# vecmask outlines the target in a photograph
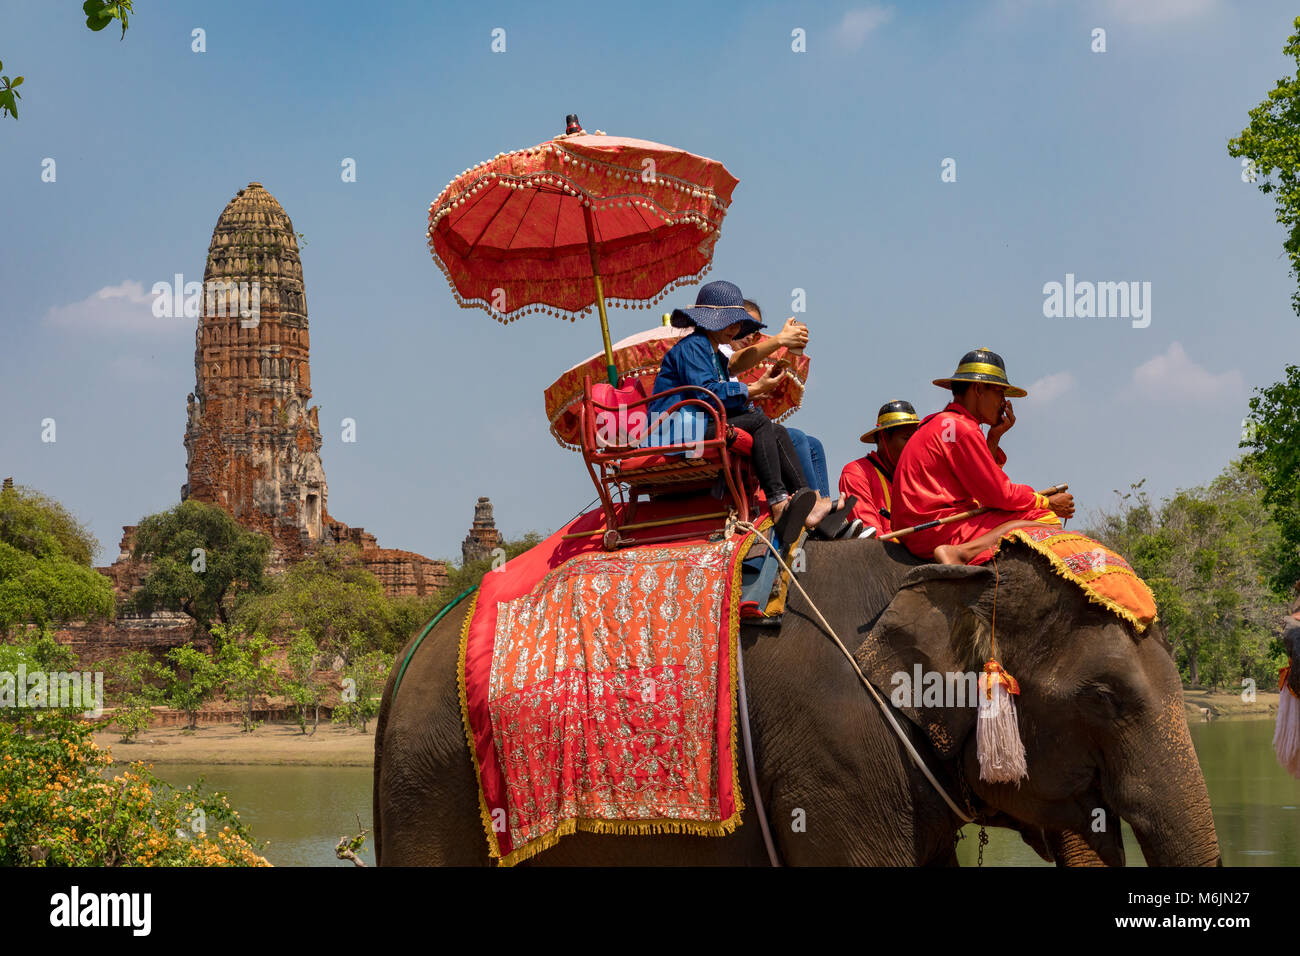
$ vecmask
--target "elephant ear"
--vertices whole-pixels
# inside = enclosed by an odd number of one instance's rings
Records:
[[[982,662],[977,651],[987,625],[976,609],[993,576],[985,567],[931,564],[917,567],[906,576],[894,598],[854,656],[870,681],[913,723],[925,732],[942,759],[955,758],[966,736],[973,731],[977,705],[975,685]]]

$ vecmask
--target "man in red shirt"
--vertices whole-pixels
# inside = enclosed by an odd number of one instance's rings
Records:
[[[891,484],[900,455],[909,438],[916,432],[919,420],[913,406],[906,401],[892,400],[879,408],[876,427],[861,436],[860,442],[876,444],[876,451],[845,465],[839,480],[841,496],[854,496],[858,499],[850,517],[863,521],[866,536],[885,534],[891,530]]]
[[[965,564],[996,544],[1003,534],[1017,527],[1046,524],[1057,526],[1074,513],[1073,496],[1065,492],[1045,498],[1028,485],[1011,483],[1002,468],[1007,459],[999,440],[1016,422],[1009,398],[1026,396],[1025,390],[1008,384],[1003,358],[988,349],[977,349],[965,355],[952,377],[933,381],[935,385],[951,389],[954,399],[942,411],[927,417],[904,449],[894,474],[892,523],[895,529],[919,525],[979,507],[994,509],[968,519],[915,532],[901,539],[914,555],[947,564]],[[980,425],[991,425],[986,438]]]

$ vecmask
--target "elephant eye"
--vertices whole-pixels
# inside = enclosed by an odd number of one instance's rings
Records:
[[[1133,715],[1135,698],[1125,693],[1121,685],[1103,680],[1092,680],[1083,684],[1080,689],[1080,698],[1085,710],[1102,722],[1125,722],[1131,719]]]

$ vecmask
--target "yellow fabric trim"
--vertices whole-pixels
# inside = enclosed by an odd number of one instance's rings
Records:
[[[1086,586],[1086,582],[1073,573],[1061,558],[1055,552],[1041,545],[1023,533],[1021,529],[1016,529],[1009,532],[1005,537],[1015,538],[1028,546],[1037,553],[1046,557],[1055,573],[1079,586],[1089,601],[1103,607],[1132,624],[1139,633],[1143,633],[1150,625],[1143,622],[1127,608],[1095,592]],[[1073,540],[1093,540],[1081,535],[1069,534],[1067,538]],[[1154,624],[1158,619],[1158,612],[1149,623]],[[1146,586],[1134,572],[1134,577]]]
[[[487,837],[490,858],[499,858],[501,855],[496,833],[492,825],[491,815],[482,789],[481,774],[473,732],[469,719],[465,673],[468,634],[477,604],[479,593],[475,593],[470,601],[461,630],[458,651],[457,673],[458,693],[463,726],[473,767],[481,820]]]
[[[1006,380],[1006,375],[1003,369],[990,363],[972,362],[959,365],[959,366],[954,374],[971,373],[993,375]]]
[[[719,822],[703,822],[662,819],[639,821],[610,821],[586,818],[571,818],[564,821],[555,829],[525,844],[502,858],[499,865],[503,867],[511,866],[535,856],[557,844],[561,838],[579,831],[615,835],[646,835],[667,834],[707,836],[726,836],[733,832],[740,822],[739,805],[738,801],[738,812],[727,820]]]
[[[716,824],[717,830],[706,831],[705,835],[725,835],[732,832],[739,826],[744,807],[743,794],[740,783],[739,766],[740,759],[738,743],[739,723],[738,666],[739,644],[739,613],[741,594],[743,562],[754,542],[755,533],[749,533],[738,543],[734,561],[733,576],[730,593],[731,597],[727,630],[728,649],[730,664],[731,737],[730,744],[733,778],[734,812],[730,817]]]

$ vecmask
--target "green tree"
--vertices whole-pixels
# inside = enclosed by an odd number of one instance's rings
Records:
[[[131,742],[138,733],[148,727],[152,719],[152,707],[164,703],[164,690],[161,683],[173,676],[169,668],[158,663],[148,651],[133,650],[109,661],[104,665],[105,672],[115,691],[116,702],[111,725],[121,733],[121,742]]]
[[[227,698],[240,701],[242,731],[252,733],[261,723],[253,719],[255,698],[273,693],[277,686],[276,668],[271,658],[273,646],[262,634],[250,635],[236,628],[217,625],[212,629],[218,647],[216,658],[219,689]]]
[[[58,502],[39,492],[23,486],[9,486],[0,491],[0,540],[36,558],[61,557],[76,564],[89,567],[99,551],[98,543],[90,531]]]
[[[235,619],[244,629],[267,634],[306,632],[329,662],[338,656],[347,664],[358,654],[393,643],[390,605],[379,580],[361,563],[359,551],[351,544],[322,547],[316,554],[301,561],[279,576],[264,593],[249,596],[239,604]]]
[[[1300,578],[1300,367],[1288,365],[1283,380],[1258,391],[1250,400],[1251,411],[1242,445],[1250,450],[1243,461],[1258,477],[1263,490],[1263,497],[1278,528],[1282,544],[1271,579],[1275,590],[1279,595],[1286,595]]]
[[[165,688],[165,700],[170,707],[184,712],[188,719],[187,730],[196,730],[198,714],[204,704],[216,694],[220,680],[219,668],[213,656],[197,648],[191,643],[168,650],[167,657],[171,664],[171,675]]]
[[[378,714],[383,689],[394,663],[393,656],[382,651],[372,651],[359,658],[343,671],[344,682],[339,704],[335,707],[332,717],[333,722],[345,722],[350,726],[357,722],[362,733],[366,732],[367,722]]]
[[[147,614],[158,608],[179,609],[194,619],[197,633],[207,632],[214,620],[229,626],[233,598],[241,592],[255,592],[264,587],[264,574],[270,551],[270,540],[266,536],[244,528],[222,509],[190,499],[171,509],[142,519],[137,529],[133,556],[150,561],[150,568],[140,589],[131,597],[131,608]]]
[[[307,734],[308,710],[312,715],[311,735],[314,735],[319,724],[319,711],[325,685],[315,676],[321,665],[321,653],[311,636],[304,630],[299,630],[289,644],[287,656],[289,676],[281,681],[281,689],[287,698],[295,705],[297,722],[303,734]]]
[[[1274,677],[1279,660],[1278,620],[1286,610],[1269,584],[1281,537],[1264,504],[1260,481],[1254,471],[1234,463],[1206,487],[1180,491],[1156,506],[1138,483],[1114,511],[1102,512],[1099,525],[1091,534],[1126,557],[1153,591],[1182,676],[1193,685],[1226,686],[1248,676],[1263,684]]]
[[[1262,193],[1275,195],[1275,219],[1288,230],[1283,246],[1289,259],[1291,275],[1300,280],[1300,68],[1297,75],[1280,78],[1262,103],[1249,110],[1249,123],[1239,136],[1229,141],[1228,151],[1231,156],[1248,160]],[[1282,51],[1300,65],[1300,16],[1292,24],[1297,30],[1288,39]],[[1300,314],[1300,291],[1292,295],[1292,308]]]
[[[31,624],[44,633],[52,624],[69,621],[111,617],[114,611],[114,595],[110,581],[89,566],[99,547],[92,534],[59,503],[31,489],[19,486],[0,489],[0,636],[8,635],[14,628]]]

